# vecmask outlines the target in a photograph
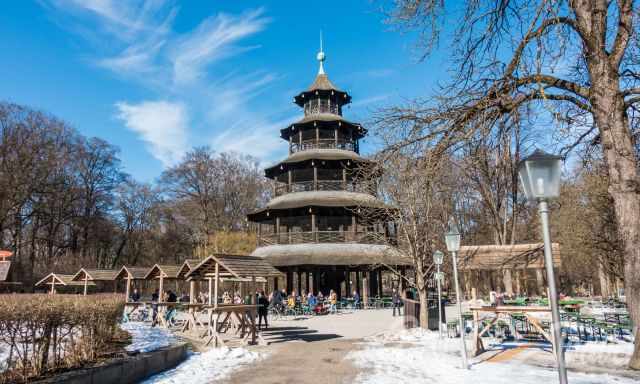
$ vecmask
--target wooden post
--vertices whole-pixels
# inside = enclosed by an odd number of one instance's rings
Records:
[[[503,281],[505,288],[505,292],[508,296],[512,296],[513,294],[513,287],[511,270],[507,268],[503,270]]]
[[[541,268],[537,268],[536,271],[536,275],[537,291],[540,296],[542,296],[543,295],[545,291],[544,286],[544,280],[543,269]]]
[[[213,289],[212,283],[212,279],[210,276],[208,279],[208,303],[210,306],[213,302],[212,299],[213,293],[212,289]]]
[[[218,292],[219,272],[219,265],[216,261],[215,268],[215,274],[214,293],[215,299],[214,304],[214,308],[217,308],[218,304],[218,299],[217,301],[218,296]]]
[[[312,238],[314,242],[317,242],[317,232],[316,217],[315,213],[316,212],[312,213],[311,218],[312,224],[311,222],[312,234]]]
[[[128,273],[127,275],[126,284],[126,288],[125,292],[126,296],[125,298],[125,302],[129,302],[130,295],[131,281],[131,277]]]
[[[164,300],[164,278],[162,272],[163,271],[160,271],[159,282],[159,287],[158,302],[163,302]]]
[[[50,294],[54,294],[55,292],[55,276],[52,277],[51,289]]]
[[[83,295],[85,296],[87,295],[88,287],[88,276],[85,271],[84,286],[84,291]]]
[[[318,171],[317,166],[314,165],[313,168],[313,190],[316,191],[318,190]]]
[[[338,129],[336,128],[335,127],[334,134],[335,148],[338,148]]]
[[[253,305],[257,304],[256,303],[256,293],[255,295],[256,287],[256,280],[255,276],[252,276],[252,283],[251,294],[251,298],[250,303]]]

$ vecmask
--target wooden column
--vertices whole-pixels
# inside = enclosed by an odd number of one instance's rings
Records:
[[[319,126],[318,128],[316,124],[315,131],[316,140],[316,144],[319,148]]]
[[[162,273],[162,271],[159,278],[159,291],[158,300],[159,302],[163,302],[164,300],[164,296],[163,298],[164,292],[164,279]]]
[[[302,130],[300,130],[299,135],[299,149],[298,149],[299,151],[302,150]]]
[[[275,234],[276,232],[276,242],[274,243],[279,244],[280,242],[280,218],[281,217],[277,216],[275,221],[276,229]]]
[[[346,267],[345,268],[345,275],[346,295],[348,298],[351,294],[351,274],[348,266]]]
[[[85,296],[87,295],[88,287],[88,276],[85,272],[84,285],[84,290],[83,295]]]
[[[367,307],[369,299],[369,294],[368,283],[367,278],[368,272],[363,272],[363,276],[362,281],[363,289],[362,294],[364,306]]]
[[[292,154],[293,150],[292,152],[292,137],[290,134],[289,139],[289,154]]]
[[[334,137],[335,147],[338,148],[338,130],[339,129],[335,128],[334,133]]]
[[[55,277],[53,278],[52,279],[50,294],[54,294],[55,292]]]
[[[252,276],[252,284],[251,293],[250,298],[251,296],[250,303],[253,305],[257,304],[256,303],[256,280],[255,276]]]
[[[305,287],[307,291],[307,293],[312,290],[310,283],[310,274],[308,270],[305,273]]]
[[[126,281],[125,298],[125,302],[129,302],[130,298],[131,279],[131,277],[128,273]]]
[[[292,292],[293,288],[293,276],[290,267],[287,267],[286,276],[286,290],[289,295]]]
[[[288,185],[287,192],[291,192],[292,190],[291,183],[292,185],[292,174],[291,170],[288,170]]]
[[[216,261],[215,267],[215,271],[214,294],[214,308],[217,308],[218,304],[218,295],[219,275],[219,265]]]
[[[259,246],[261,245],[261,241],[262,223],[260,222],[258,222],[257,232],[257,245]]]
[[[317,240],[317,225],[315,212],[313,212],[311,216],[311,223],[312,237],[314,242],[318,241]]]
[[[505,289],[505,291],[506,295],[511,296],[513,295],[513,287],[511,270],[507,268],[503,270],[503,282]]]
[[[314,165],[313,168],[313,190],[316,191],[318,190],[318,186],[317,188],[318,182],[318,173],[317,166]]]
[[[343,189],[346,190],[347,188],[347,172],[346,168],[343,168],[342,171],[342,177]]]
[[[210,276],[208,279],[208,303],[210,306],[213,302],[212,298],[213,294],[212,278]]]
[[[543,270],[542,268],[538,268],[534,271],[536,272],[537,294],[541,296],[546,292],[544,286],[544,277]]]
[[[297,280],[297,289],[298,295],[300,295],[302,290],[302,274],[298,268],[296,268]]]
[[[356,281],[356,291],[360,294],[362,291],[360,283],[360,273],[362,273],[358,270],[357,269],[355,273]]]

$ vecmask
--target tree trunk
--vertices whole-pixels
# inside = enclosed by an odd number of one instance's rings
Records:
[[[600,62],[590,68],[591,72],[601,70],[599,75],[590,77],[599,80],[593,84],[592,93],[593,116],[600,133],[610,180],[609,185],[609,192],[613,199],[618,233],[623,244],[625,257],[624,262],[624,272],[625,294],[629,311],[634,327],[634,334],[638,336],[640,327],[640,186],[638,174],[638,162],[626,112],[623,98],[619,93],[618,78],[614,71],[609,71],[606,64]],[[629,364],[630,368],[640,370],[640,340],[636,337],[634,352]]]
[[[424,280],[422,271],[418,271],[416,274],[416,283],[419,296],[420,304],[420,315],[419,322],[421,328],[426,329],[428,328],[428,290],[426,282]]]

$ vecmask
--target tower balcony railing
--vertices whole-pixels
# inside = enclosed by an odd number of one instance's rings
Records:
[[[375,196],[376,192],[375,186],[371,183],[357,183],[340,180],[319,180],[315,182],[313,181],[295,182],[288,184],[278,184],[275,188],[275,197],[280,196],[288,193],[295,192],[322,191],[341,191],[365,193]]]
[[[332,138],[328,139],[313,139],[296,142],[292,142],[290,145],[290,153],[313,149],[340,149],[344,150],[357,151],[357,147],[355,142],[350,140],[338,140]]]
[[[372,232],[333,231],[317,231],[313,232],[291,232],[263,234],[259,237],[259,246],[278,245],[301,244],[324,243],[344,243],[367,244],[377,244],[381,245],[388,244],[395,244],[394,238],[388,237],[382,233]]]

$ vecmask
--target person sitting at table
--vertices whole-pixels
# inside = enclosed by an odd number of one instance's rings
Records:
[[[287,302],[287,306],[291,309],[295,308],[296,304],[296,300],[295,291],[293,291],[291,295],[288,297]]]
[[[233,300],[233,304],[243,304],[243,299],[239,292],[236,291],[234,294]]]
[[[222,298],[223,300],[223,304],[232,304],[233,302],[232,298],[228,291],[224,291]]]
[[[336,313],[337,311],[337,295],[335,291],[334,290],[330,290],[329,298],[330,308],[330,313]]]
[[[267,319],[269,302],[265,295],[264,291],[260,291],[258,294],[257,304],[259,305],[258,310],[259,321],[258,324],[258,329],[261,329],[262,320],[264,317],[265,328],[268,328],[268,321]]]
[[[313,310],[317,304],[317,300],[315,296],[313,295],[312,291],[309,291],[309,292],[306,299],[307,305]]]
[[[136,287],[133,291],[133,292],[130,297],[130,301],[133,302],[137,302],[139,301],[141,296],[137,288]]]
[[[168,323],[172,323],[172,319],[176,312],[176,307],[174,306],[168,306],[168,307],[167,311],[165,315],[165,319]],[[177,302],[177,296],[173,291],[169,290],[165,293],[166,301],[166,302],[170,303],[174,303]]]
[[[360,296],[356,290],[354,290],[352,295],[354,302],[354,308],[360,308]]]
[[[306,305],[307,303],[307,294],[305,290],[302,290],[300,297],[300,301],[301,305]]]
[[[324,301],[324,296],[322,292],[323,291],[319,291],[317,296],[317,300],[320,304],[321,303]]]

